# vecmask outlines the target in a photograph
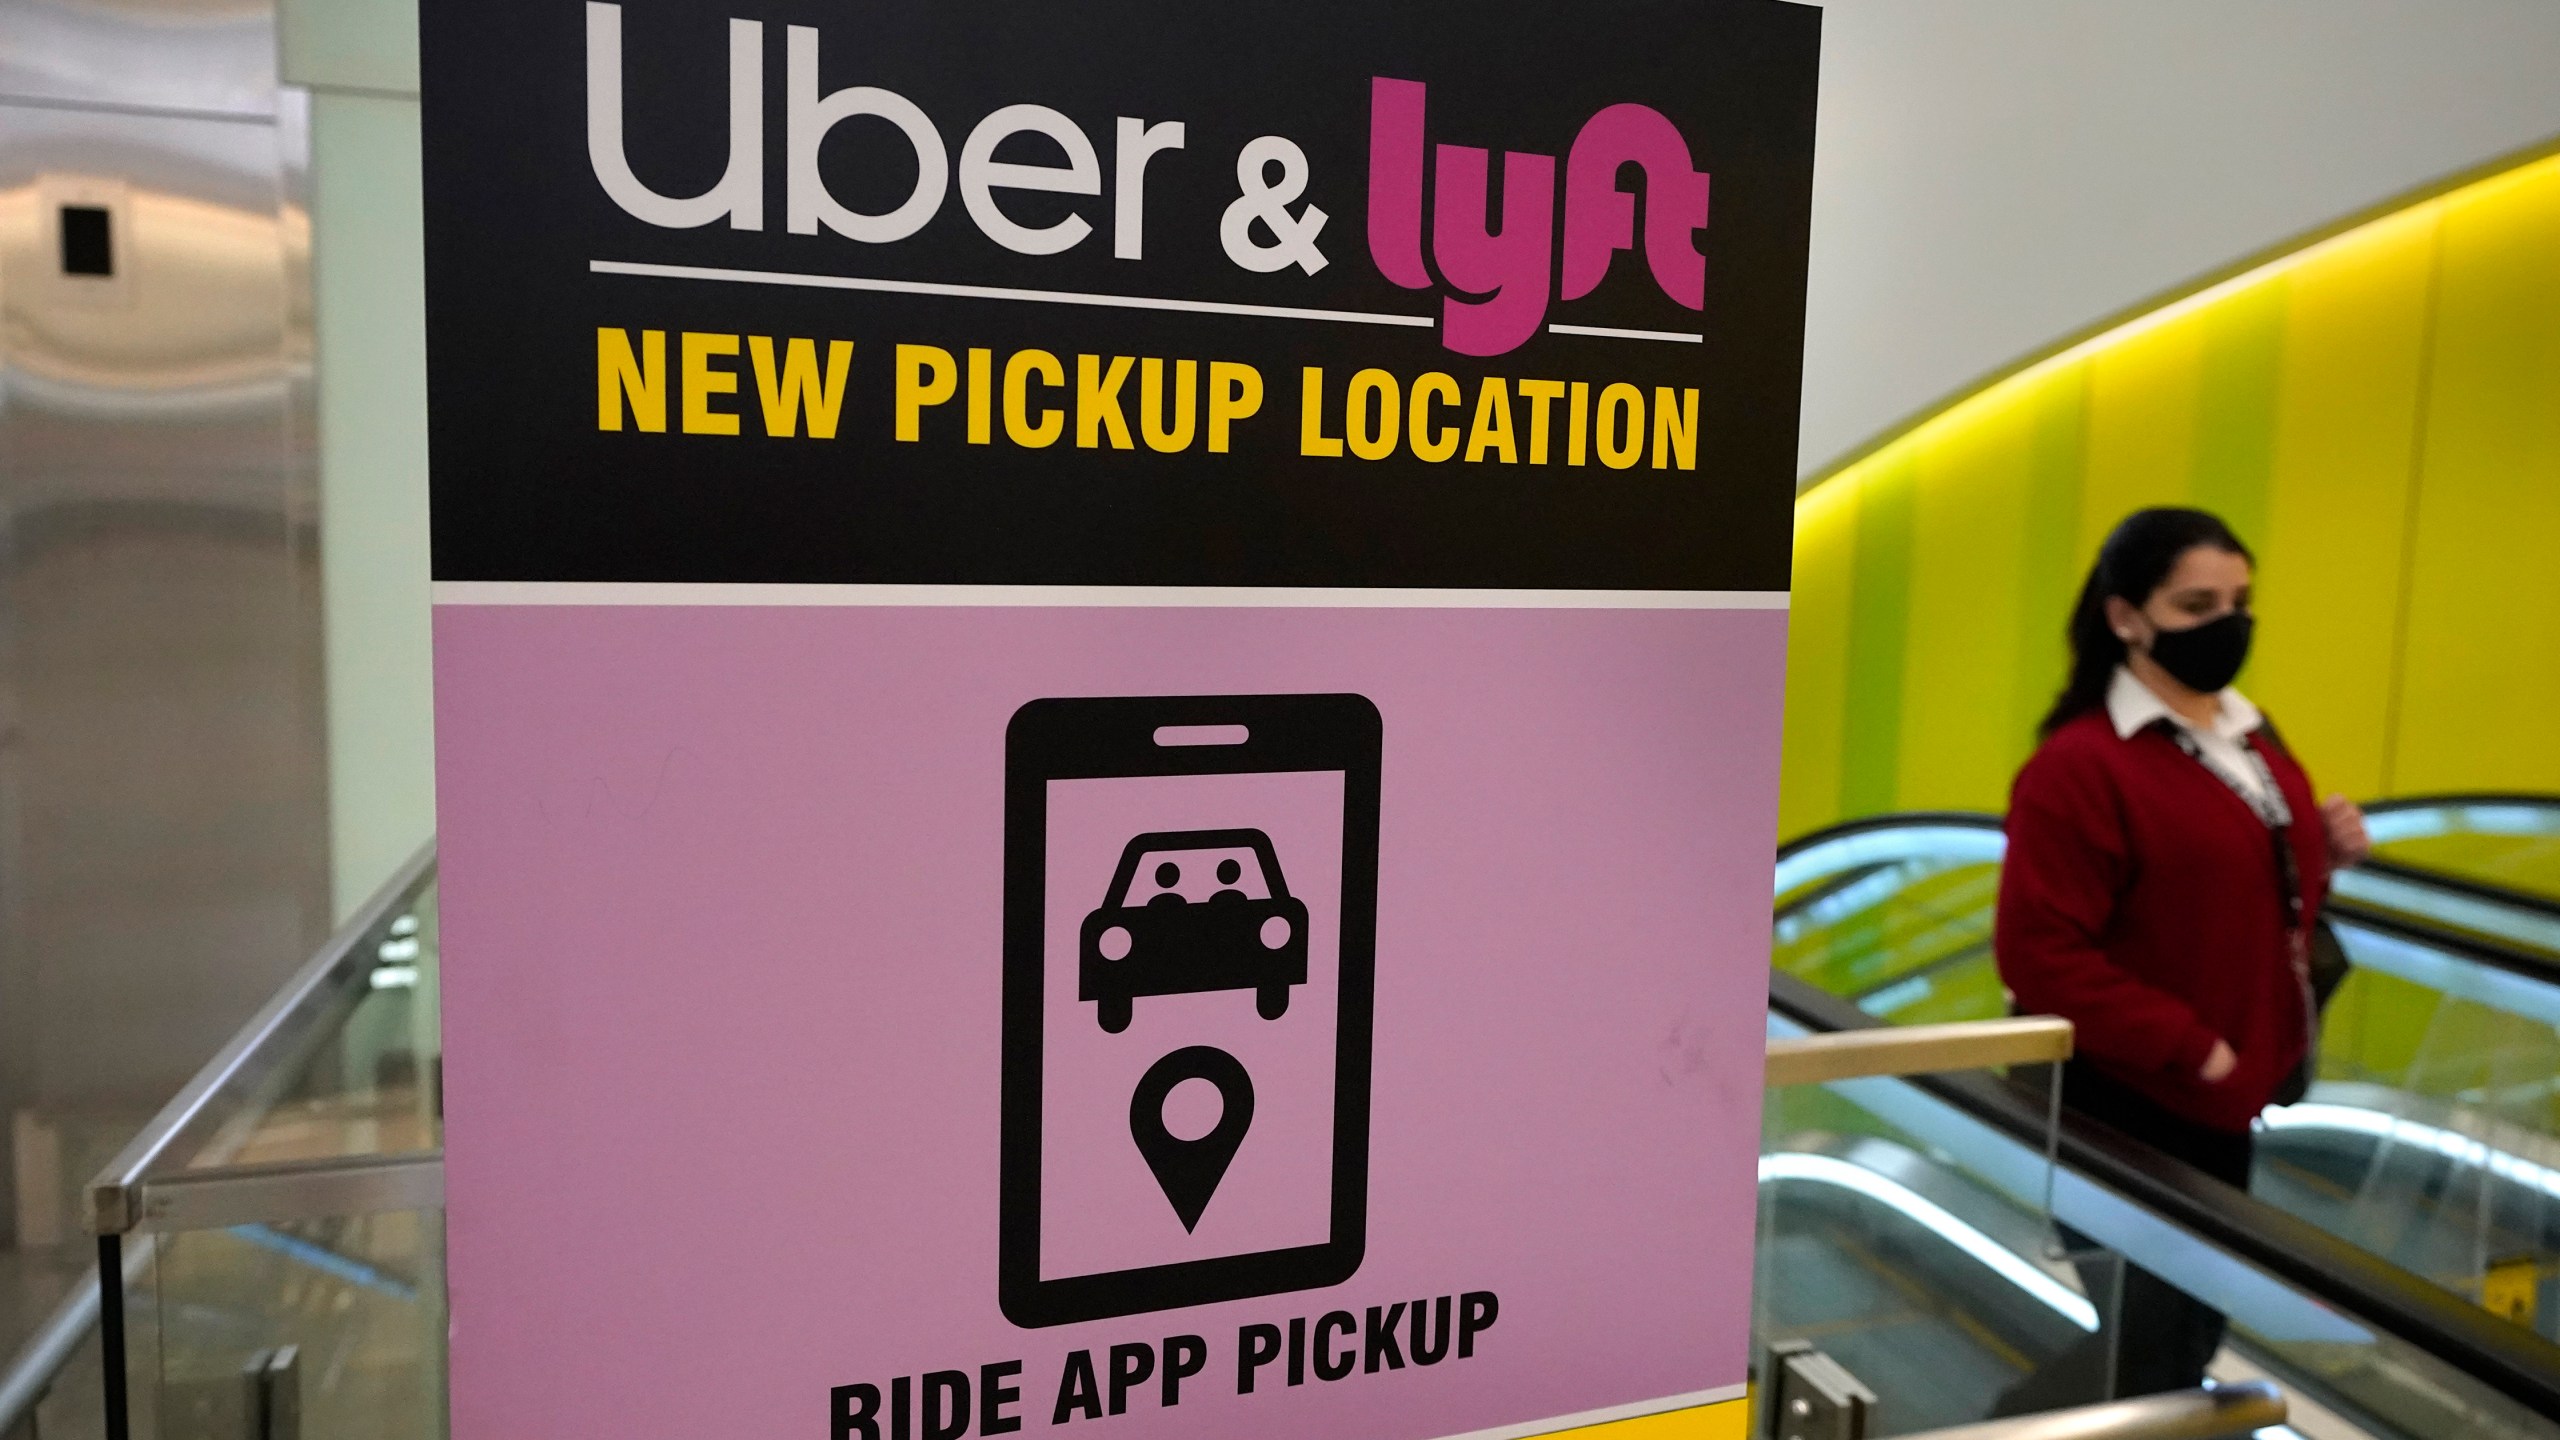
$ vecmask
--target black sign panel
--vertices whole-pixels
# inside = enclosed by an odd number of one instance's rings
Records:
[[[1819,15],[1784,3],[1081,5],[824,4],[808,0],[437,0],[423,8],[435,576],[439,579],[1783,589],[1787,581]]]

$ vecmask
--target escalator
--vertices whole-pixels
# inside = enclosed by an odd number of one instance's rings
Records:
[[[2015,1078],[1968,1073],[1915,1079],[1867,1078],[1773,1089],[1764,1130],[1755,1337],[1768,1357],[1797,1342],[1816,1346],[1878,1397],[1868,1435],[1899,1435],[1988,1417],[2011,1389],[2035,1392],[2039,1408],[2101,1399],[2133,1352],[2162,1338],[2125,1324],[2117,1306],[2127,1266],[2138,1266],[2230,1319],[2208,1373],[2218,1382],[2272,1378],[2294,1398],[2289,1432],[2316,1440],[2560,1436],[2560,1350],[2265,1201],[2237,1194],[2102,1129],[2064,1117],[2056,1142],[2061,1164],[2048,1167],[2049,1093]],[[1769,1031],[1774,1038],[1874,1025],[1872,1017],[1791,977],[1773,976]]]
[[[2560,908],[2520,891],[2391,860],[2339,875],[2330,913],[2355,969],[2326,1014],[2318,1081],[2304,1103],[2268,1112],[2252,1191],[2275,1207],[2465,1298],[2492,1304],[2551,1338],[2560,1338]],[[1879,1019],[1900,1024],[1996,1017],[2007,1009],[1989,948],[2003,837],[1990,816],[1936,814],[1890,817],[1829,830],[1786,848],[1778,865],[1775,967]],[[2543,844],[2560,845],[2560,805],[2469,801],[2399,804],[2376,811],[2376,829],[2396,855],[2413,835],[2439,842],[2434,858],[2457,853],[2449,838],[2472,834],[2512,879]]]

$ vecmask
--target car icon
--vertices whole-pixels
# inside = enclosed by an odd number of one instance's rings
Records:
[[[1103,1030],[1117,1034],[1130,1026],[1139,996],[1252,989],[1260,1016],[1275,1021],[1287,1011],[1291,987],[1306,982],[1308,909],[1289,895],[1268,835],[1257,828],[1142,833],[1127,842],[1102,905],[1085,916],[1079,938],[1079,1000],[1095,1002]]]

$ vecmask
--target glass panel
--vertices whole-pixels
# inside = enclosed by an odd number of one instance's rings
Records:
[[[1989,942],[2004,838],[1989,816],[1970,824],[1944,818],[1872,825],[1794,848],[1777,865],[1773,965],[1900,1024],[1996,1018],[2006,1013],[2006,1000],[1990,958]]]
[[[1764,1113],[1753,1345],[1768,1368],[1773,1346],[1806,1341],[1876,1394],[1870,1435],[1887,1436],[2098,1401],[2111,1392],[2119,1263],[2113,1254],[2073,1244],[2050,1224],[2046,1203],[2050,1177],[2043,1154],[2009,1145],[1978,1169],[1898,1119],[1892,1100],[1915,1092],[1899,1081],[1862,1079],[1770,1090]],[[1785,1022],[1772,1020],[1772,1035],[1795,1033]]]
[[[1939,965],[1982,950],[1988,944],[1992,903],[1997,890],[1996,864],[1942,865],[1916,859],[1878,867],[1782,916],[1776,930],[1773,958],[1778,968],[1861,1003]]]
[[[435,886],[430,880],[364,941],[363,965],[350,977],[332,1015],[304,1043],[304,1051],[271,1077],[259,1102],[246,1106],[185,1164],[192,1167],[430,1150],[441,1145],[440,1083]]]
[[[134,1289],[128,1327],[151,1337],[127,1365],[137,1403],[132,1435],[172,1440],[256,1434],[246,1423],[263,1385],[291,1392],[305,1436],[361,1435],[389,1440],[443,1440],[446,1318],[442,1213],[431,1209],[159,1235],[146,1277]],[[275,1363],[283,1347],[293,1347],[289,1366]]]
[[[2333,880],[2336,899],[2397,919],[2515,951],[2544,964],[2560,968],[2560,910],[2524,898],[2454,888],[2413,872],[2361,869],[2341,872]]]
[[[2459,1294],[2501,1310],[2550,1338],[2560,1338],[2560,1298],[2553,1279],[2560,1256],[2560,1137],[2560,991],[2496,971],[2446,976],[2444,958],[2392,937],[2349,935],[2359,967],[2331,1008],[2320,1080],[2303,1104],[2269,1111],[2253,1187],[2265,1199]]]

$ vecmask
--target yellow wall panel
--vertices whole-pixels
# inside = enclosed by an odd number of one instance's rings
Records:
[[[2292,271],[2264,534],[2249,537],[2260,553],[2257,594],[2262,655],[2246,685],[2274,716],[2323,791],[2369,796],[2382,793],[2406,533],[2435,251],[2435,207],[2379,221],[2354,244],[2326,247]]]
[[[2218,514],[2256,549],[2266,538],[2268,496],[2281,391],[2285,336],[2293,290],[2282,275],[2240,287],[2213,304],[2193,308],[2179,324],[2196,332],[2201,351],[2194,402],[2195,420],[2184,500]]]
[[[1943,428],[1919,439],[1905,648],[1906,696],[1900,716],[1899,808],[1907,809],[1980,808],[1983,794],[2004,794],[2025,739],[2013,712],[2014,677],[2022,663],[2017,588],[2005,582],[2023,560],[2034,437],[2034,411],[2014,404],[1993,409],[1971,425]]]
[[[2389,783],[2402,794],[2475,787],[2560,792],[2560,526],[2560,206],[2560,160],[2555,158],[2450,200],[2444,210],[2435,340],[2430,367],[2397,732]]]
[[[2193,459],[2198,395],[2203,359],[2203,334],[2191,316],[2147,329],[2093,356],[2089,363],[2089,441],[2083,481],[2078,563],[2084,569],[2115,522],[2142,506],[2185,502]]]

